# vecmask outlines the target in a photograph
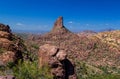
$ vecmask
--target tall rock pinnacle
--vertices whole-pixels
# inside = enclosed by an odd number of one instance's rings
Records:
[[[52,32],[68,32],[69,30],[64,27],[63,21],[63,17],[61,16],[55,21],[54,26],[52,30]]]
[[[54,28],[52,29],[57,29],[65,27],[63,25],[63,17],[61,15],[56,21],[54,24]]]

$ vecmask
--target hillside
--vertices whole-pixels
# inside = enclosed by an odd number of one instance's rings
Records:
[[[32,73],[28,73],[27,75],[32,78],[35,79],[40,77],[41,79],[41,76],[37,76],[43,74],[44,76],[44,78],[51,79],[53,79],[50,77],[52,77],[47,70],[48,69],[49,71],[49,68],[48,67],[43,70],[41,70],[37,69],[37,64],[35,63],[39,61],[37,60],[42,56],[42,52],[44,57],[45,53],[39,50],[41,50],[40,47],[43,47],[47,45],[49,47],[45,47],[45,49],[50,47],[50,46],[54,47],[55,46],[60,50],[64,50],[67,56],[67,58],[71,63],[75,69],[75,73],[77,74],[78,79],[87,79],[85,78],[92,79],[101,79],[105,78],[112,79],[119,79],[120,75],[120,56],[120,32],[119,30],[109,31],[97,33],[90,31],[85,31],[78,34],[73,33],[65,27],[63,21],[63,17],[59,17],[54,24],[53,29],[49,32],[45,34],[38,35],[32,34],[20,34],[20,33],[15,35],[12,33],[8,26],[1,24],[0,38],[1,44],[0,42],[1,47],[1,51],[0,49],[1,55],[1,60],[8,57],[9,58],[8,54],[4,56],[3,54],[7,52],[13,52],[12,55],[11,60],[13,60],[15,58],[19,51],[20,56],[21,58],[18,57],[16,58],[23,59],[26,53],[29,58],[30,56],[30,61],[26,60],[28,61],[25,60],[23,64],[20,64],[15,67],[15,71],[13,68],[13,70],[18,79],[20,79],[20,75],[19,72],[21,72],[22,79],[26,78],[25,72],[30,72],[34,67],[34,72]],[[46,55],[43,59],[47,59],[48,59]],[[40,57],[37,55],[41,52]],[[58,68],[60,72],[61,72],[61,69]],[[55,51],[57,49],[55,49],[51,51]],[[22,37],[24,40],[24,41],[21,39]],[[74,78],[70,78],[68,79],[72,79]],[[7,30],[5,29],[4,28],[7,28]],[[20,36],[21,38],[17,37]],[[48,60],[46,60],[47,63]],[[40,73],[35,73],[38,72]],[[25,44],[24,42],[25,40]],[[46,73],[47,71],[47,75]],[[34,73],[34,77],[33,75]]]
[[[35,40],[36,44],[40,45],[39,46],[47,43],[50,44],[57,46],[58,46],[62,49],[64,49],[66,50],[68,54],[70,59],[77,61],[84,61],[92,65],[99,66],[118,66],[120,64],[119,59],[120,46],[119,43],[120,35],[119,37],[120,31],[100,32],[102,33],[92,33],[89,35],[85,33],[82,33],[78,35],[69,31],[63,24],[63,23],[64,22],[58,22],[60,21],[58,18],[57,23],[61,25],[57,26],[55,21],[54,27],[50,32],[43,35],[39,36],[39,38]],[[63,20],[60,17],[61,21]]]
[[[26,59],[27,57],[27,52],[24,51],[27,51],[26,47],[23,40],[19,37],[12,33],[12,32],[9,26],[8,25],[0,24],[0,79],[14,79],[14,77],[12,73],[13,73],[12,71],[12,67],[19,63],[19,61],[22,61]]]
[[[120,38],[120,32],[119,30],[115,31],[109,31],[97,33],[93,32],[92,33],[87,32],[83,32],[79,34],[77,34],[73,33],[66,28],[63,24],[63,18],[62,17],[58,18],[54,24],[54,26],[52,30],[48,33],[41,35],[32,35],[28,37],[30,39],[25,41],[29,42],[28,41],[32,43],[27,43],[28,47],[31,51],[33,51],[37,53],[39,48],[39,46],[41,46],[45,44],[49,44],[57,46],[61,49],[63,49],[67,52],[68,56],[69,59],[76,64],[76,71],[78,75],[81,72],[79,71],[82,66],[84,70],[84,66],[86,67],[85,70],[87,72],[82,73],[82,74],[88,73],[87,77],[89,75],[91,74],[89,73],[90,71],[92,75],[97,74],[108,72],[109,73],[119,73],[120,69],[119,71],[120,60],[119,62],[120,50],[120,46],[119,42]],[[94,72],[91,72],[92,70]],[[82,76],[79,77],[83,77],[83,75]],[[105,69],[107,70],[104,70]]]

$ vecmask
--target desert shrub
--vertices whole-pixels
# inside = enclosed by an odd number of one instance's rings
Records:
[[[120,70],[115,67],[102,66],[98,67],[93,66],[89,65],[84,62],[77,61],[76,65],[77,64],[76,70],[78,78],[79,79],[119,79],[120,77],[120,73],[119,72]]]
[[[36,49],[39,49],[39,46],[36,44],[32,44],[31,46]]]
[[[38,64],[35,60],[35,62],[25,61],[23,63],[19,62],[19,64],[15,67],[13,69],[14,74],[17,78],[18,79],[52,79],[52,76],[50,75],[49,68],[50,67],[46,66],[42,68],[38,68]]]
[[[1,76],[6,75],[13,75],[12,68],[11,70],[8,66],[2,65],[0,65],[0,76],[3,75]]]
[[[120,75],[116,74],[104,74],[100,75],[96,74],[95,76],[91,76],[87,78],[90,79],[119,79],[120,77]]]
[[[0,54],[4,53],[6,50],[2,48],[0,48]]]
[[[101,71],[95,67],[93,66],[91,66],[83,62],[77,62],[76,72],[77,72],[78,79],[90,79],[88,78],[97,74],[101,74],[103,72]]]

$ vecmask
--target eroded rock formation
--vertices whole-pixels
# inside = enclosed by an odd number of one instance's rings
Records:
[[[67,54],[65,50],[61,49],[58,48],[58,47],[48,44],[44,44],[46,45],[40,46],[39,53],[39,66],[42,67],[46,65],[47,65],[51,68],[51,72],[53,76],[53,79],[76,79],[76,76],[74,70],[74,66],[68,58],[67,60]]]
[[[65,27],[64,26],[63,21],[63,17],[61,15],[56,21],[54,24],[54,26],[52,30],[51,29],[51,33],[62,33],[71,32]]]
[[[60,29],[60,28],[64,28],[63,23],[63,17],[60,16],[56,21],[54,24],[53,30]]]

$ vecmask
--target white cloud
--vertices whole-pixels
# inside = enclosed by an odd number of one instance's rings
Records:
[[[23,24],[19,22],[20,23],[15,24],[18,26],[23,26],[25,24]]]
[[[74,22],[72,21],[67,22],[71,24]]]

